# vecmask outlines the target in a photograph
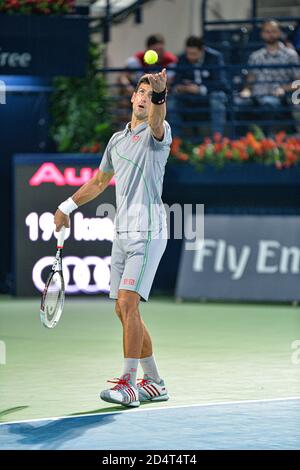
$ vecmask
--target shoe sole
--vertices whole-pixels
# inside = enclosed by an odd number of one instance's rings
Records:
[[[130,403],[126,403],[120,402],[116,400],[107,398],[100,395],[100,398],[104,401],[109,403],[118,404],[127,407],[139,407],[140,405],[140,401],[135,401]]]
[[[141,403],[150,402],[157,402],[168,401],[170,397],[168,396],[170,395],[162,395],[164,396],[160,396],[148,399],[142,400],[140,400]]]

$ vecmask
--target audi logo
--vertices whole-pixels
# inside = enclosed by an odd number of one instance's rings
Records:
[[[110,288],[110,272],[111,256],[107,256],[103,258],[95,256],[88,256],[81,258],[74,256],[69,256],[64,258],[63,259],[63,272],[65,284],[65,289],[66,293],[75,294],[79,292],[92,293],[109,292]],[[35,286],[41,293],[43,291],[45,284],[45,280],[53,263],[53,257],[42,257],[37,261],[33,268],[32,275],[32,279]]]

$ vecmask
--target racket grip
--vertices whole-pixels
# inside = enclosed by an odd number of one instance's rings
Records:
[[[62,226],[61,230],[58,233],[57,244],[57,248],[63,248],[65,236],[65,230],[66,230],[65,226]]]

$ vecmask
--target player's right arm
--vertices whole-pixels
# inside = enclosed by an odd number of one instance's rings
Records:
[[[99,169],[92,178],[78,189],[68,200],[61,204],[60,208],[58,208],[54,216],[54,222],[56,226],[56,231],[60,231],[62,226],[69,227],[69,215],[73,210],[82,205],[94,199],[102,193],[107,187],[114,174],[113,172],[105,172]]]

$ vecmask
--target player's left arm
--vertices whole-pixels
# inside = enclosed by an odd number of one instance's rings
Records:
[[[153,93],[152,100],[149,113],[149,117],[148,121],[151,129],[152,134],[155,138],[159,140],[163,140],[164,136],[164,122],[166,115],[166,104],[165,97],[166,95],[167,75],[165,67],[160,73],[153,74],[149,74],[148,76]]]

